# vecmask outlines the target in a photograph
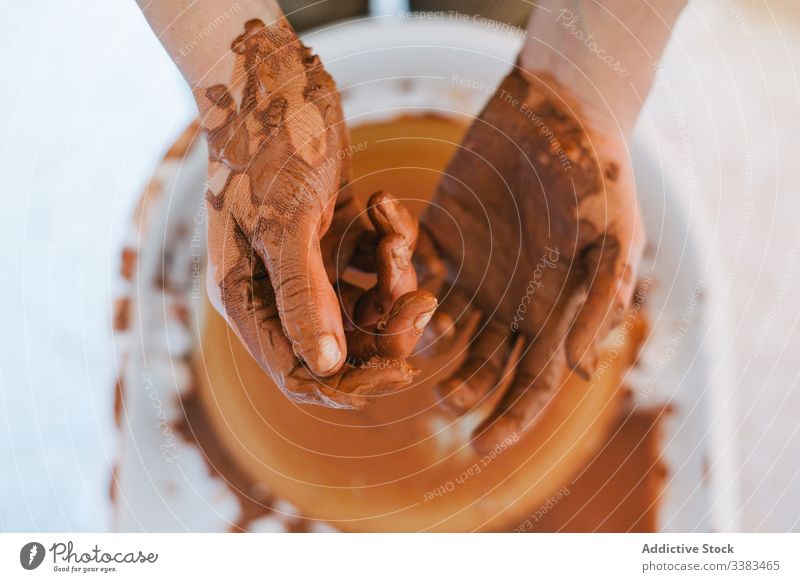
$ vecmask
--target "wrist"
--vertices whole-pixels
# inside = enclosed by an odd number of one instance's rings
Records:
[[[209,86],[219,83],[228,84],[234,71],[235,55],[231,44],[241,35],[246,23],[253,20],[259,20],[269,25],[283,19],[283,13],[275,0],[242,1],[238,0],[195,0],[188,9],[184,2],[176,0],[137,0],[147,21],[193,90],[198,86]]]
[[[546,93],[554,100],[562,104],[564,109],[571,112],[589,132],[610,137],[616,136],[626,140],[641,109],[638,104],[628,102],[618,87],[609,82],[593,82],[578,71],[559,62],[527,59],[525,52],[521,52],[517,63],[522,72],[542,93]]]
[[[648,3],[631,3],[627,0],[542,0],[529,22],[526,42],[520,53],[519,65],[530,74],[552,79],[560,88],[568,88],[571,96],[581,104],[585,118],[604,132],[618,132],[628,137],[642,108],[655,74],[657,64],[671,33],[671,28],[685,4],[685,0],[652,0]]]

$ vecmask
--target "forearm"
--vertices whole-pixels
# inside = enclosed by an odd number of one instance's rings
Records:
[[[578,100],[589,120],[607,131],[622,131],[626,137],[631,131],[653,82],[655,67],[671,35],[674,24],[685,5],[686,0],[651,0],[647,2],[624,0],[540,0],[528,25],[528,36],[520,55],[520,64],[525,70],[551,78]]]
[[[230,82],[235,60],[231,46],[234,40],[242,34],[246,21],[258,19],[269,25],[284,15],[275,0],[136,0],[149,24],[192,88]]]

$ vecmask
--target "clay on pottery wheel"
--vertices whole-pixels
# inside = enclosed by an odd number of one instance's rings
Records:
[[[340,529],[354,531],[460,531],[517,529],[591,464],[613,427],[620,426],[620,412],[626,404],[623,376],[635,360],[641,333],[613,333],[606,343],[614,345],[613,358],[602,349],[598,359],[606,364],[589,380],[571,373],[544,408],[535,430],[499,441],[493,449],[476,453],[470,445],[471,432],[491,410],[497,399],[493,394],[466,416],[457,417],[441,407],[436,385],[462,361],[472,331],[467,324],[448,348],[430,357],[423,353],[409,360],[420,372],[409,385],[390,395],[381,396],[363,410],[343,410],[291,403],[253,359],[224,321],[209,305],[205,312],[204,332],[194,357],[198,380],[196,398],[203,411],[203,422],[210,424],[214,442],[199,445],[221,447],[242,475],[296,505],[307,519],[323,520]],[[353,127],[351,143],[367,145],[355,149],[352,164],[352,188],[365,203],[375,191],[389,191],[415,214],[423,210],[465,129],[460,123],[444,118],[428,116]],[[601,488],[609,475],[596,470],[580,482],[580,490],[591,489],[590,478]],[[650,452],[641,460],[645,469],[634,469],[635,474],[646,474],[656,452]],[[631,314],[626,322],[627,330],[641,330],[641,318]],[[652,508],[655,500],[649,497],[635,507]],[[647,490],[648,497],[657,495],[657,484]],[[552,512],[546,527],[556,528]],[[565,529],[582,529],[574,520]],[[615,527],[634,527],[618,521]]]

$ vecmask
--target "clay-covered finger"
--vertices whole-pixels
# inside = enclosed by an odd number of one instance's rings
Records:
[[[343,324],[338,299],[330,282],[323,262],[316,230],[310,225],[301,224],[294,230],[288,230],[278,244],[271,240],[257,241],[254,246],[266,265],[274,290],[284,332],[290,341],[294,352],[317,376],[329,376],[338,371],[345,361],[345,348]]]
[[[378,334],[376,342],[379,356],[404,358],[410,356],[439,304],[433,295],[424,291],[414,291],[401,296],[395,303],[390,313],[379,321],[377,325]]]
[[[316,391],[320,396],[320,402],[328,407],[346,409],[361,409],[373,403],[377,397],[392,393],[408,385],[419,372],[403,359],[390,359],[375,357],[356,363],[348,363],[334,376],[327,378],[317,378],[305,368],[299,367],[291,375],[291,381],[298,391],[303,390]]]
[[[283,332],[274,293],[265,268],[234,220],[224,213],[209,213],[209,255],[208,290],[210,299],[260,367],[268,372],[280,389],[293,401],[322,403],[314,387],[296,387],[287,376],[299,362]]]
[[[509,357],[512,343],[510,330],[508,326],[496,320],[490,320],[478,332],[467,348],[468,352],[466,359],[451,377],[440,383],[437,389],[441,399],[440,404],[445,408],[457,414],[465,414],[481,403],[498,384]]]
[[[404,205],[387,192],[379,191],[372,195],[368,203],[368,210],[369,224],[364,228],[355,242],[354,249],[349,266],[360,272],[370,273],[377,272],[376,251],[381,240],[388,235],[399,235],[405,238],[413,255],[417,242],[419,226],[418,219],[406,209]]]
[[[356,312],[356,322],[363,327],[376,322],[379,318],[389,312],[397,300],[403,295],[417,289],[417,278],[411,262],[411,251],[405,238],[397,233],[383,237],[378,246],[376,259],[377,277],[377,283],[359,302]]]
[[[537,417],[566,377],[567,370],[563,336],[566,317],[557,318],[551,317],[540,333],[525,348],[516,366],[513,379],[493,411],[474,431],[472,445],[475,450],[481,453],[491,450],[495,445],[510,437],[515,441],[534,424]]]
[[[400,202],[390,193],[380,190],[371,196],[367,206],[368,214],[376,230],[380,236],[395,235],[400,235],[405,238],[412,254],[416,248],[419,226],[418,219]]]
[[[413,250],[405,237],[399,234],[392,234],[384,237],[378,245],[378,263],[377,280],[378,297],[383,312],[387,312],[401,296],[417,289],[417,277],[411,261]]]
[[[460,330],[470,325],[475,319],[480,317],[478,311],[471,306],[470,297],[458,288],[451,288],[445,295],[423,335],[422,342],[426,349],[430,348],[438,352],[447,350]]]
[[[633,296],[635,279],[634,270],[628,261],[630,257],[621,254],[619,245],[616,239],[607,239],[605,243],[592,247],[585,252],[583,259],[586,276],[584,284],[579,292],[586,296],[578,307],[566,341],[566,353],[569,366],[587,380],[595,368],[597,355],[597,345],[604,339],[611,329],[621,322]]]
[[[373,357],[394,358],[402,359],[410,356],[437,307],[437,299],[432,295],[424,291],[414,291],[404,295],[397,300],[389,313],[385,315],[374,325],[347,332],[348,355],[351,361],[366,361]]]

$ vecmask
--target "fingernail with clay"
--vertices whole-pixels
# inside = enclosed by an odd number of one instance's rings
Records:
[[[342,351],[335,337],[331,335],[326,335],[319,339],[317,346],[316,364],[315,368],[317,373],[323,376],[332,373],[342,358]]]

